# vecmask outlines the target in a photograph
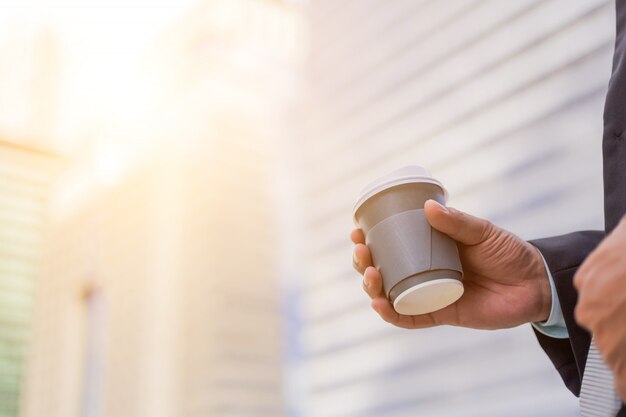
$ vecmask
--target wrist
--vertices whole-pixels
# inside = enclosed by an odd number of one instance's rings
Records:
[[[540,323],[547,321],[550,315],[552,304],[552,293],[548,274],[545,263],[541,254],[537,248],[533,246],[534,259],[532,276],[536,283],[536,296],[537,304],[531,322]]]

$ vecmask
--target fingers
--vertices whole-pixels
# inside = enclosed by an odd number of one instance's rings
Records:
[[[395,326],[407,329],[416,329],[432,327],[436,325],[431,314],[427,314],[415,316],[402,315],[396,312],[389,300],[382,296],[373,299],[371,305],[374,310],[378,313],[383,320]]]
[[[591,262],[584,262],[579,268],[574,276],[573,280],[573,284],[576,289],[580,292],[591,275],[590,273],[589,273],[593,266]]]
[[[364,273],[365,269],[373,264],[370,251],[368,247],[365,244],[359,243],[354,247],[353,262],[353,266],[360,274]]]
[[[352,230],[350,237],[353,243],[357,244],[361,243],[364,244],[365,242],[365,237],[363,232],[362,229],[357,228],[357,229]]]
[[[428,200],[425,204],[424,208],[427,219],[433,228],[449,236],[453,239],[465,245],[475,245],[484,242],[488,237],[494,226],[486,220],[475,217],[455,209],[446,207],[433,200]]]
[[[365,269],[363,280],[363,287],[368,296],[373,299],[380,296],[384,296],[383,289],[383,283],[382,278],[379,271],[372,266],[370,266]]]
[[[431,314],[415,316],[410,316],[402,315],[396,312],[384,293],[382,276],[378,270],[374,267],[369,249],[365,244],[365,237],[361,229],[354,229],[350,235],[351,241],[355,244],[353,258],[354,268],[363,275],[363,288],[368,295],[372,300],[372,308],[387,322],[398,327],[409,329],[415,329],[431,327],[437,325]]]
[[[362,230],[357,228],[351,232],[350,237],[352,241],[355,245],[353,256],[353,266],[360,274],[364,274],[366,268],[372,265],[372,261],[370,252],[365,243],[365,238],[364,234]]]
[[[353,259],[354,268],[363,275],[363,288],[370,298],[374,298],[383,295],[383,283],[382,278],[378,270],[372,266],[372,261],[371,254],[368,247],[365,244],[365,237],[361,229],[354,229],[351,234],[351,239],[355,244]]]

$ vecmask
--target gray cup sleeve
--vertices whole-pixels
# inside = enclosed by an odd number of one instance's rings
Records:
[[[387,218],[374,226],[367,234],[366,243],[371,252],[374,266],[380,271],[383,279],[385,293],[388,298],[392,288],[401,281],[410,276],[431,270],[453,270],[462,272],[456,242],[447,236],[431,228],[427,220],[423,209],[402,212]]]

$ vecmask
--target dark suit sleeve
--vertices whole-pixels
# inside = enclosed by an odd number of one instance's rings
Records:
[[[539,249],[545,259],[553,278],[566,325],[569,333],[569,339],[553,339],[534,330],[541,346],[552,362],[570,391],[579,397],[582,376],[590,343],[590,334],[584,329],[577,325],[574,319],[574,311],[577,301],[577,293],[573,285],[573,278],[578,268],[589,254],[601,241],[604,237],[604,232],[596,231],[583,231],[560,236],[536,240],[529,242]]]

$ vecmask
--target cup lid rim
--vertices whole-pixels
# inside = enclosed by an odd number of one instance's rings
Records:
[[[397,296],[393,303],[394,310],[402,314],[424,314],[442,309],[458,300],[464,291],[464,286],[462,281],[452,278],[442,278],[424,282],[407,289]],[[433,299],[430,295],[429,291],[438,289],[440,293],[443,291],[444,298]],[[405,311],[405,309],[421,305],[426,310],[422,311]],[[429,306],[424,304],[429,302]]]
[[[440,181],[430,176],[422,174],[407,174],[395,176],[391,173],[389,178],[386,176],[380,178],[374,181],[364,188],[359,198],[353,208],[352,215],[354,223],[358,226],[356,214],[360,207],[368,200],[375,195],[381,192],[396,186],[415,183],[423,183],[436,185],[441,188],[444,194],[444,198],[447,200],[448,196],[448,192]]]

